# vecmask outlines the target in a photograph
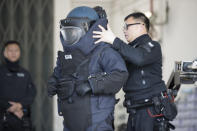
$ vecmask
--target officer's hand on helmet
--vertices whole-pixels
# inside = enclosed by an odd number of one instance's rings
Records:
[[[93,31],[93,38],[98,38],[98,40],[94,43],[96,44],[100,42],[105,42],[110,44],[114,44],[113,43],[116,37],[112,31],[111,30],[109,26],[109,23],[107,26],[108,30],[107,30],[103,27],[100,25],[97,26],[102,30],[100,31]]]
[[[57,89],[55,85],[56,81],[57,80],[53,77],[50,77],[47,84],[47,90],[48,94],[51,98],[53,96],[57,93]]]
[[[92,91],[92,90],[88,81],[86,82],[84,82],[76,85],[76,92],[79,96],[83,96]]]

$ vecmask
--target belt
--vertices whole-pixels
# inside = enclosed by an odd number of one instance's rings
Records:
[[[133,109],[141,108],[149,106],[152,106],[153,104],[153,103],[152,99],[145,99],[141,100],[133,101],[129,99],[128,99],[126,100],[125,100],[123,104],[126,108]]]

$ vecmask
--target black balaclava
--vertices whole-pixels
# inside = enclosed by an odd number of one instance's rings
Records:
[[[7,67],[9,71],[13,72],[17,72],[18,71],[20,66],[19,65],[19,60],[18,60],[14,62],[9,61],[8,59],[4,57],[6,66]]]

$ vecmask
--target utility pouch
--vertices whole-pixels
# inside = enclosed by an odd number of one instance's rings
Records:
[[[59,99],[64,100],[65,100],[72,96],[74,91],[75,85],[74,86],[74,81],[70,80],[64,80],[66,81],[62,81],[58,83],[57,94]]]
[[[177,108],[174,102],[174,97],[173,99],[174,95],[173,97],[173,91],[171,90],[167,90],[167,92],[162,95],[161,100],[162,108],[161,110],[165,118],[171,121],[177,116]]]
[[[101,72],[99,73],[90,75],[88,78],[89,80],[90,86],[93,87],[93,92],[96,94],[102,93],[100,94],[104,93],[104,87],[102,83],[104,78],[105,75],[106,77],[107,73],[105,72]]]
[[[165,118],[171,121],[176,117],[177,113],[177,109],[175,103],[169,100],[171,99],[168,98],[163,98],[162,100],[161,98],[162,107],[163,105],[162,112]]]

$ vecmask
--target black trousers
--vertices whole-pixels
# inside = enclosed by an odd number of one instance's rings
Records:
[[[127,131],[159,131],[159,124],[161,124],[157,121],[158,117],[156,117],[150,116],[154,114],[155,116],[155,111],[153,107],[146,107],[146,108],[134,110],[136,111],[135,115],[131,113],[129,115],[127,126]]]
[[[19,119],[15,116],[12,114],[10,114],[6,116],[6,120],[4,120],[4,116],[2,114],[0,117],[0,131],[25,131],[25,129],[23,127],[23,121]]]

